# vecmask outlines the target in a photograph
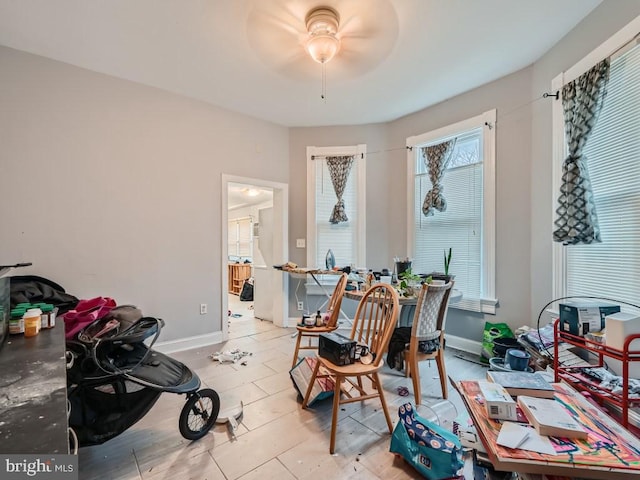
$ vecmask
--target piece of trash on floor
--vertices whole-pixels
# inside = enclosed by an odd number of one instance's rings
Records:
[[[215,423],[221,424],[222,423],[227,423],[227,427],[232,440],[237,440],[236,435],[238,428],[238,420],[240,420],[243,414],[243,402],[241,401],[238,403],[232,402],[231,405],[226,408],[221,408]]]
[[[213,353],[209,356],[213,361],[217,361],[221,363],[226,362],[231,362],[236,363],[244,357],[251,354],[248,352],[237,349],[233,350],[221,351]]]
[[[409,391],[407,387],[403,386],[399,386],[398,388],[397,386],[397,393],[401,396],[407,396],[409,395]]]
[[[232,315],[231,313],[231,317],[236,318],[242,317],[242,314],[237,313],[233,313]]]

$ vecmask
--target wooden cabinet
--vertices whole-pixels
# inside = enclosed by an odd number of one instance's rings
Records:
[[[229,293],[233,294],[238,295],[240,294],[245,280],[249,279],[251,276],[251,264],[228,264],[228,283]]]

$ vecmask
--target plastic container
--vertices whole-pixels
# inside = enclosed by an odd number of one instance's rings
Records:
[[[25,310],[20,308],[16,308],[10,311],[9,330],[9,334],[24,334],[24,321],[23,317]]]
[[[23,316],[24,322],[24,337],[31,337],[35,336],[39,333],[41,326],[41,319],[42,311],[38,308],[33,308],[26,311]]]
[[[47,326],[43,328],[51,328],[55,327],[56,313],[56,308],[51,304],[44,304],[41,309],[43,313],[43,318],[46,314],[47,320]]]

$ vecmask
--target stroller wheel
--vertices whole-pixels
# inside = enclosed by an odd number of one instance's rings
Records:
[[[179,429],[182,436],[189,440],[197,440],[203,437],[211,428],[217,419],[220,408],[220,402],[218,393],[211,389],[202,389],[197,392],[189,396],[181,412],[179,420]]]

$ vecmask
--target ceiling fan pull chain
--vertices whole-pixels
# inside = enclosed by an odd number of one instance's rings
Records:
[[[321,64],[322,68],[322,76],[321,95],[321,99],[325,101],[326,103],[326,75],[325,64],[324,62]]]

